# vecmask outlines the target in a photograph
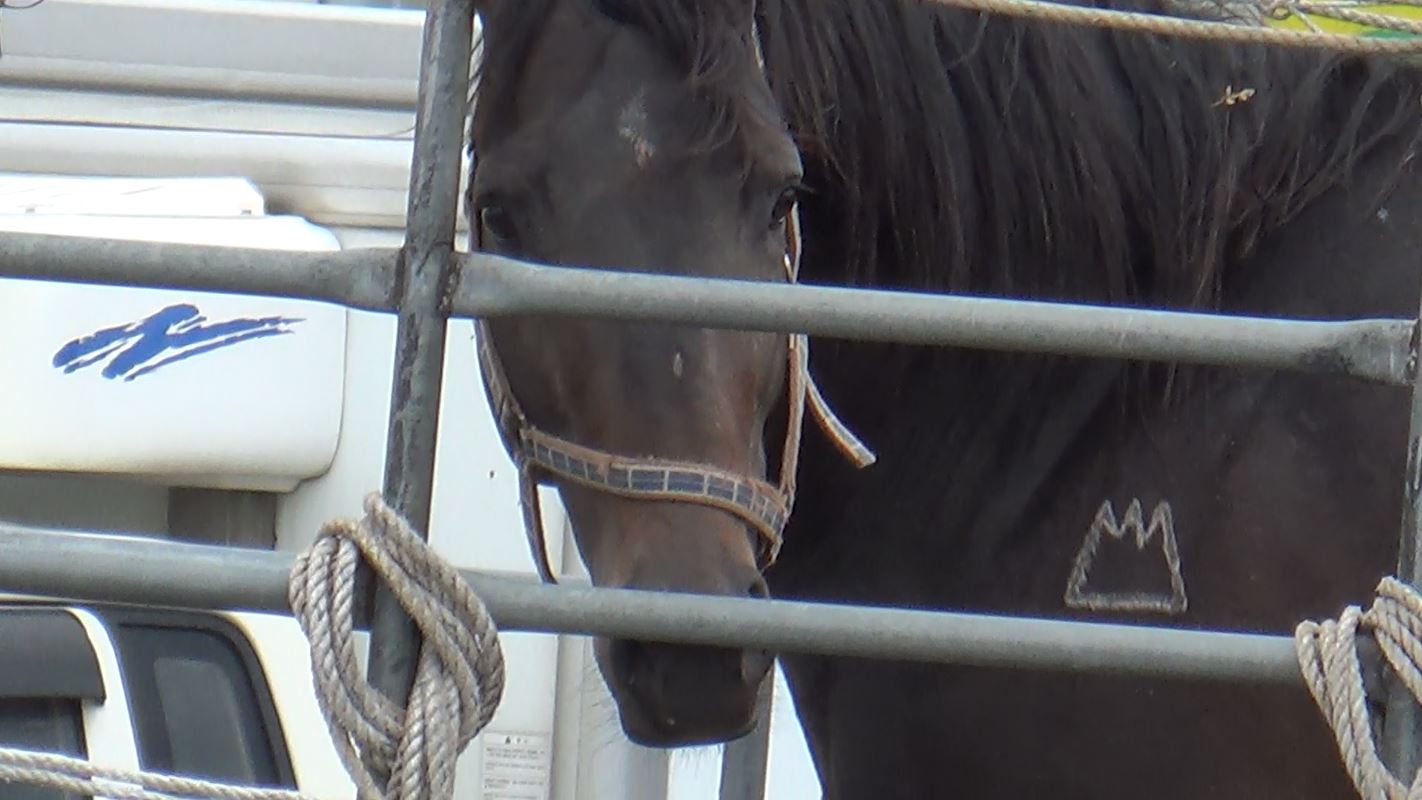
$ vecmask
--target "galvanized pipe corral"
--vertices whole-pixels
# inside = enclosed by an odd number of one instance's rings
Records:
[[[1414,320],[1293,321],[826,287],[793,286],[554,267],[453,250],[473,13],[471,0],[434,0],[426,15],[405,247],[314,253],[106,241],[28,234],[0,235],[0,276],[308,298],[400,315],[384,495],[421,532],[428,528],[446,318],[453,316],[488,317],[518,314],[577,315],[935,345],[1339,374],[1413,389],[1413,406],[1398,577],[1417,588],[1422,573],[1422,382],[1418,382],[1416,328]],[[1082,670],[1162,678],[1301,683],[1291,639],[1284,637],[598,589],[582,586],[552,586],[485,574],[466,575],[504,629],[586,634],[1012,668]],[[266,551],[70,536],[0,525],[0,583],[9,590],[75,598],[198,608],[243,608],[286,612],[287,556]],[[370,671],[375,684],[398,701],[408,692],[418,639],[401,611],[381,592],[374,603]],[[1409,775],[1421,758],[1422,716],[1403,689],[1390,694],[1383,748],[1392,767]],[[100,588],[90,577],[101,568],[109,576]]]

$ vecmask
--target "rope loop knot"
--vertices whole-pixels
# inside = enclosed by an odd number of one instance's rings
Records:
[[[1377,597],[1367,612],[1354,605],[1346,608],[1338,620],[1299,623],[1295,631],[1296,654],[1308,688],[1330,724],[1350,776],[1364,800],[1422,800],[1422,770],[1408,786],[1388,769],[1379,756],[1355,640],[1360,629],[1372,633],[1384,658],[1417,702],[1422,704],[1422,596],[1394,577],[1384,577],[1377,587]]]
[[[440,558],[376,492],[364,499],[365,516],[360,521],[334,520],[323,525],[311,547],[297,558],[290,574],[289,598],[294,614],[311,644],[313,676],[318,700],[334,742],[362,800],[449,800],[453,795],[456,758],[491,719],[502,697],[505,674],[497,628],[481,601],[454,568]],[[365,681],[353,639],[356,569],[363,559],[391,592],[424,637],[407,706],[403,710]],[[389,782],[382,786],[374,773],[389,774]]]

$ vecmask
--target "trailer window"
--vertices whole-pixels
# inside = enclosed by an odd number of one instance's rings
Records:
[[[0,698],[0,746],[67,755],[82,758],[86,756],[80,700],[63,698]],[[86,797],[54,789],[25,785],[8,785],[4,786],[4,797],[8,800],[87,800]]]
[[[114,627],[137,735],[141,767],[222,782],[259,786],[295,788],[288,756],[267,685],[253,653],[235,631],[226,631],[209,617],[198,627],[195,619],[182,619],[195,625],[145,624],[125,619]]]

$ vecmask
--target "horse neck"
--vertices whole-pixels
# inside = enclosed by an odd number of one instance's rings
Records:
[[[1417,135],[1415,77],[1390,78],[1390,65],[1343,62],[1320,54],[1237,49],[1072,29],[1057,29],[912,6],[842,0],[767,0],[782,15],[766,24],[771,81],[805,152],[810,195],[805,206],[805,282],[1176,307],[1216,306],[1260,268],[1248,259],[1255,242],[1284,225],[1322,192],[1346,179],[1354,160],[1383,142]],[[988,528],[1010,530],[1017,507],[999,499],[1001,486],[1031,487],[1053,467],[1067,440],[1098,413],[1153,413],[1195,388],[1170,366],[1132,367],[1114,361],[1086,367],[1062,359],[818,340],[814,346],[814,371],[832,404],[899,475],[928,475],[955,494],[942,500],[960,520],[980,518]],[[832,459],[809,458],[803,482],[809,492],[833,471]],[[1235,107],[1217,103],[1227,89],[1267,86]],[[943,42],[968,42],[947,54]]]

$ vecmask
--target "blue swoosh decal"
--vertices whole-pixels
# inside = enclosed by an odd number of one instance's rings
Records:
[[[69,374],[113,357],[101,372],[104,378],[131,381],[168,365],[197,355],[255,339],[291,334],[291,325],[305,320],[287,317],[239,318],[210,324],[193,304],[182,303],[166,307],[135,323],[102,329],[64,344],[54,355],[52,364]]]

